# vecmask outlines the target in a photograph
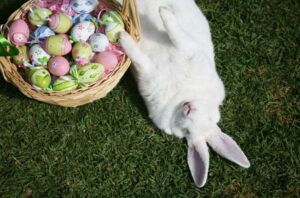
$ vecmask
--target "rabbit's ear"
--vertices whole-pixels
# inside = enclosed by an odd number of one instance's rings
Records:
[[[194,181],[198,187],[203,187],[205,184],[207,179],[209,164],[209,156],[208,147],[206,143],[205,139],[199,139],[196,143],[189,141],[188,142],[188,163],[190,171],[194,180]]]
[[[235,141],[229,136],[224,133],[218,128],[217,129],[217,130],[208,137],[207,140],[208,144],[212,147],[213,150],[223,157],[245,168],[249,168],[250,167],[250,163],[245,155],[241,149]]]

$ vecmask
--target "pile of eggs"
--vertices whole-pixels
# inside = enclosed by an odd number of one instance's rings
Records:
[[[113,51],[119,47],[119,38],[120,32],[124,31],[124,23],[121,17],[116,11],[108,10],[101,10],[99,20],[95,17],[100,13],[95,11],[98,6],[98,0],[72,0],[69,6],[71,7],[75,14],[70,16],[62,12],[54,12],[48,8],[40,7],[35,7],[31,9],[26,17],[14,21],[9,27],[8,38],[19,50],[19,54],[13,58],[14,63],[25,70],[26,78],[32,85],[36,89],[47,91],[54,91],[58,92],[75,90],[79,87],[91,85],[112,72],[119,62],[121,52]]]

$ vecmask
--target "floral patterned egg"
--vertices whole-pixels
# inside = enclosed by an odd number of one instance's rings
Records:
[[[52,89],[57,92],[70,91],[74,90],[78,87],[78,83],[72,76],[68,75],[69,76],[62,76],[54,81]]]
[[[93,34],[90,38],[89,41],[89,42],[92,47],[94,52],[101,52],[106,51],[109,46],[109,41],[106,35],[104,34],[98,33]]]
[[[76,25],[82,22],[86,21],[90,21],[95,18],[89,14],[83,13],[75,15],[72,19],[74,25]]]
[[[75,61],[80,65],[84,65],[88,63],[89,63],[93,56],[93,53],[92,48],[88,43],[84,42],[79,42],[75,44],[72,50],[72,56]]]
[[[24,45],[22,46],[17,47],[19,51],[19,54],[18,55],[13,57],[13,60],[15,64],[21,67],[25,65],[24,64],[28,63],[30,62],[29,55],[29,51],[27,46]]]
[[[27,24],[24,20],[20,19],[19,19],[15,21],[11,24],[8,35],[9,39],[13,44],[17,46],[24,45],[29,39],[29,32],[30,32],[29,28]]]
[[[104,68],[101,64],[95,63],[90,63],[92,64],[88,64],[79,68],[78,73],[78,79],[80,83],[86,84],[88,85],[94,83],[100,79],[103,76],[104,72]]]
[[[38,66],[46,66],[50,58],[50,55],[44,51],[44,49],[38,44],[36,44],[31,47],[29,52],[31,61],[33,65]]]
[[[49,27],[54,31],[57,33],[63,33],[63,34],[68,32],[71,28],[73,24],[71,18],[68,16],[62,13],[58,13],[56,14],[51,16],[49,20]]]
[[[69,41],[67,35],[61,34],[62,35],[57,35],[51,36],[46,39],[43,44],[43,49],[44,47],[45,51],[51,55],[62,56],[68,54],[72,49],[72,45]]]
[[[94,34],[96,29],[95,25],[92,22],[88,21],[84,21],[74,26],[71,32],[71,39],[76,42],[86,42],[92,34]]]
[[[51,10],[44,8],[33,8],[30,12],[28,16],[29,22],[33,25],[38,26],[38,27],[46,24],[46,19],[52,14]]]
[[[32,84],[32,85],[37,87],[40,88],[48,88],[50,86],[51,80],[51,76],[49,72],[46,69],[42,68],[35,68],[37,69],[32,69],[29,73],[29,80]]]
[[[77,13],[89,13],[93,11],[97,6],[98,4],[98,0],[72,0],[71,5],[72,9]]]

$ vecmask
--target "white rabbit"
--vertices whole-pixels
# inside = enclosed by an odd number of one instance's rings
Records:
[[[213,46],[208,21],[199,9],[194,0],[137,0],[138,11],[141,18],[142,32],[142,37],[139,43],[134,42],[132,38],[125,32],[121,34],[120,42],[126,53],[130,57],[133,62],[136,78],[140,92],[144,99],[148,109],[150,117],[156,125],[167,133],[174,135],[180,138],[186,138],[188,143],[188,162],[191,173],[197,186],[202,187],[206,182],[208,173],[209,161],[209,155],[207,143],[219,154],[243,167],[248,168],[250,163],[244,153],[233,139],[221,131],[217,124],[220,119],[220,113],[219,108],[225,96],[224,86],[216,71]]]

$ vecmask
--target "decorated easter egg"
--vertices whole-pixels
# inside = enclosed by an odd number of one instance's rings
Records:
[[[51,82],[51,76],[49,72],[46,69],[42,68],[38,68],[36,69],[32,69],[29,73],[29,79],[32,84],[33,85],[40,88],[48,88]]]
[[[68,54],[72,49],[72,45],[69,41],[67,35],[61,34],[62,35],[57,35],[51,36],[46,39],[43,44],[43,49],[44,47],[45,51],[51,55],[62,56]]]
[[[75,61],[79,64],[81,65],[85,65],[85,64],[89,63],[93,55],[92,47],[87,43],[85,42],[79,42],[75,44],[72,50],[72,56]]]
[[[62,13],[59,13],[52,15],[49,20],[49,27],[54,31],[57,33],[63,33],[63,34],[68,32],[71,28],[73,24],[71,18],[68,16]]]
[[[54,33],[49,27],[46,26],[42,26],[38,28],[34,31],[34,37],[37,42],[41,41],[48,37],[55,35],[55,31]]]
[[[104,51],[106,52],[103,52],[96,54],[93,60],[93,62],[99,63],[104,66],[105,70],[105,74],[107,74],[114,70],[115,68],[118,64],[118,59],[117,55],[113,52],[109,51]]]
[[[89,13],[93,11],[96,7],[98,4],[98,0],[72,0],[71,2],[71,6],[73,10],[77,13]]]
[[[118,12],[114,11],[108,11],[104,13],[101,18],[101,23],[105,25],[109,25],[114,24],[116,23],[121,25],[124,29],[125,28],[123,20],[121,16]]]
[[[33,8],[29,13],[28,17],[29,21],[32,25],[38,26],[38,27],[46,24],[46,19],[52,14],[51,10],[44,8]]]
[[[95,32],[96,27],[95,26],[92,22],[88,21],[84,21],[74,26],[71,32],[71,39],[76,42],[86,42],[92,34],[96,33]]]
[[[53,91],[61,92],[64,91],[70,91],[74,90],[78,87],[78,83],[72,76],[68,75],[69,76],[62,76],[54,81],[52,89],[53,89]]]
[[[99,80],[102,76],[104,72],[104,68],[101,64],[95,63],[90,63],[92,64],[88,64],[79,68],[78,73],[78,79],[80,83],[83,83],[88,85],[94,83]]]
[[[107,25],[105,29],[106,35],[110,42],[114,43],[118,43],[119,42],[120,34],[121,32],[125,31],[124,27],[121,25],[117,23],[112,24],[108,25]]]
[[[50,73],[56,76],[63,76],[67,74],[68,73],[70,69],[70,65],[67,59],[65,58],[60,56],[56,56],[51,58],[48,63],[48,69]]]
[[[20,19],[16,20],[10,25],[9,31],[8,35],[9,39],[14,45],[18,46],[23,45],[27,42],[28,42],[29,38],[29,28],[27,24],[24,20]]]
[[[102,52],[106,50],[109,46],[109,41],[106,35],[104,34],[98,33],[93,34],[89,39],[89,42],[92,47],[93,51],[96,52]]]
[[[20,66],[24,66],[25,63],[29,63],[30,62],[29,55],[29,51],[26,45],[21,46],[17,47],[19,51],[19,54],[18,55],[13,57],[13,60],[16,65]]]
[[[32,65],[39,66],[46,66],[50,58],[50,55],[44,51],[44,49],[38,44],[36,44],[31,47],[29,52]]]
[[[82,22],[86,21],[90,21],[95,18],[89,14],[85,13],[83,13],[75,15],[72,19],[74,25],[76,25]]]

